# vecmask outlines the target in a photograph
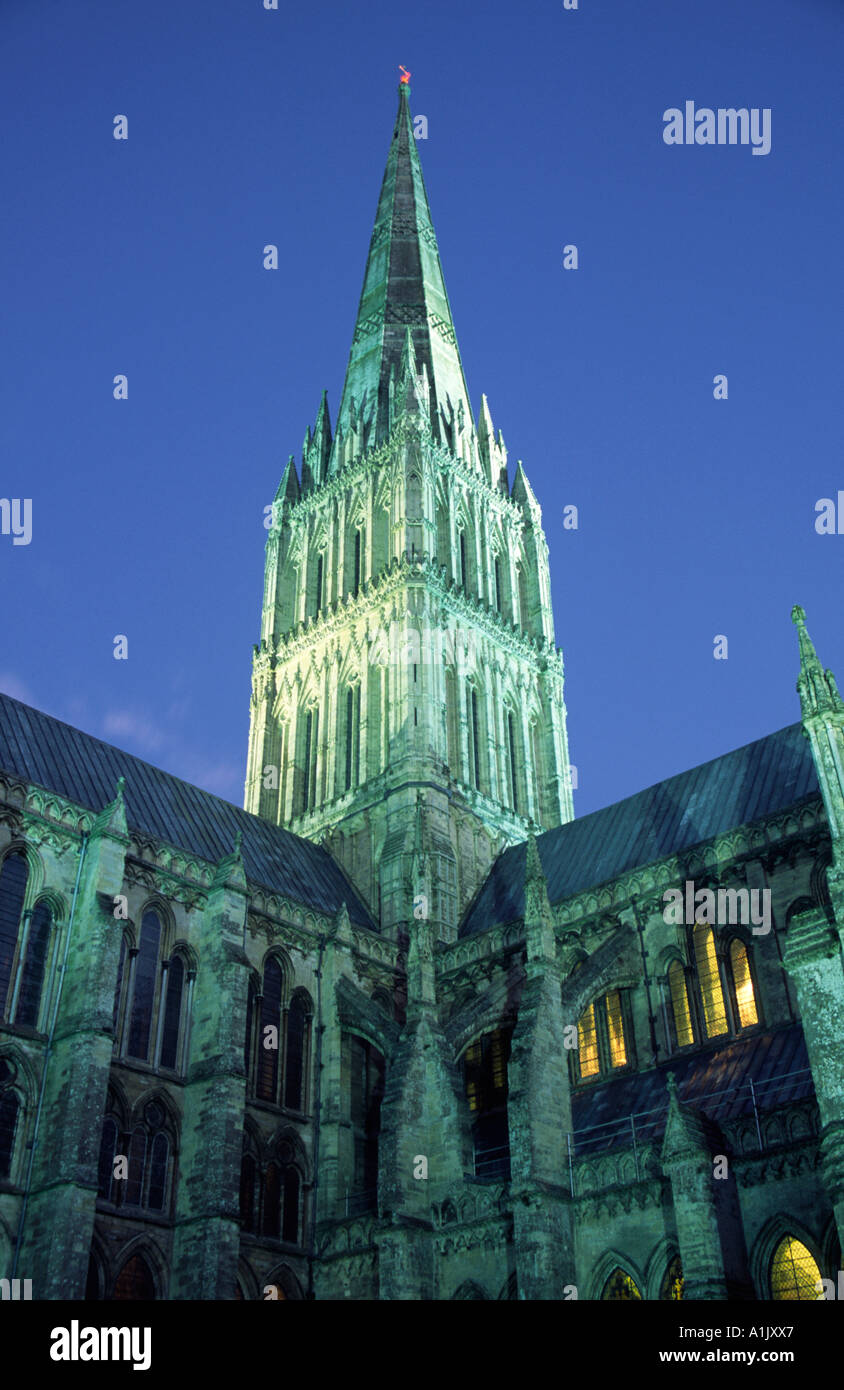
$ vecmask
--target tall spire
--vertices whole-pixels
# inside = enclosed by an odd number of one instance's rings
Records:
[[[418,373],[427,373],[429,412],[434,438],[443,438],[440,411],[449,421],[462,403],[467,421],[472,415],[423,179],[408,100],[410,88],[404,77],[399,84],[398,111],[379,199],[338,419],[338,433],[347,436],[355,409],[365,423],[367,444],[381,442],[390,431],[389,386],[391,372],[398,379],[410,328]]]
[[[801,669],[797,684],[804,720],[811,715],[823,713],[843,714],[844,708],[832,671],[823,669],[807,630],[805,609],[796,604],[792,610],[792,622],[797,626]]]

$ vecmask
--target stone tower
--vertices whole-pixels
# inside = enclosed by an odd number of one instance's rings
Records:
[[[520,462],[510,489],[503,437],[495,434],[485,397],[474,423],[403,82],[375,222],[336,428],[333,433],[325,395],[305,436],[300,475],[290,457],[276,495],[268,539],[260,646],[255,648],[245,808],[330,847],[387,931],[395,935],[414,918],[430,922],[434,940],[454,941],[459,918],[501,847],[572,819],[561,651],[555,648],[546,539],[537,502]]]

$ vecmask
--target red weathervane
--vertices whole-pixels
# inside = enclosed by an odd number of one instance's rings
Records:
[[[399,65],[401,73],[403,74],[400,79],[400,83],[409,83],[411,74],[408,70],[401,65]]]

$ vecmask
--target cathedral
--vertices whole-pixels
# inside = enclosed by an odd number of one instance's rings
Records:
[[[844,704],[795,607],[800,721],[577,820],[574,816],[561,650],[555,645],[548,558],[539,505],[521,463],[513,469],[485,402],[472,414],[403,80],[336,423],[324,395],[298,464],[291,455],[267,518],[265,586],[253,671],[244,810],[5,695],[0,706],[0,1293],[46,1300],[724,1300],[817,1299],[838,1275],[844,1212]]]

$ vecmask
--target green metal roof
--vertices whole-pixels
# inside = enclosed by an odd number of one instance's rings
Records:
[[[328,851],[195,786],[10,697],[0,694],[0,769],[97,812],[115,799],[117,778],[125,777],[124,797],[128,827],[215,864],[232,851],[237,830],[242,832],[242,855],[246,876],[252,883],[326,914],[334,914],[345,900],[351,921],[374,930],[379,928],[353,886]]]
[[[775,813],[805,799],[820,797],[820,790],[808,740],[798,723],[655,785],[628,798],[537,836],[537,845],[552,904],[614,879],[622,874],[710,840],[727,831]],[[466,913],[459,934],[463,936],[523,917],[526,844],[522,843],[502,852]]]

